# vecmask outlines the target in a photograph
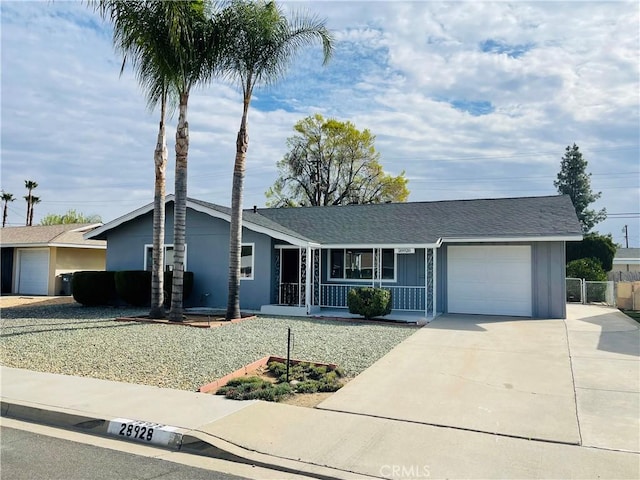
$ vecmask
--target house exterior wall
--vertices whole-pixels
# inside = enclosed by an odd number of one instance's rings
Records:
[[[640,263],[637,264],[633,263],[617,263],[614,258],[614,261],[612,267],[612,272],[640,272]]]
[[[72,273],[78,271],[100,271],[105,270],[106,264],[106,250],[102,249],[72,248],[74,247],[51,247],[51,252],[50,256],[53,267],[52,276],[49,280],[49,295],[56,295],[62,294],[62,280],[60,275],[64,273]]]
[[[459,246],[468,245],[530,245],[532,250],[532,312],[534,318],[566,318],[565,249],[565,242],[535,242],[491,243],[454,243]],[[447,260],[448,244],[444,243],[438,251],[437,274],[437,308],[439,312],[447,313],[448,298],[447,285]]]
[[[410,254],[396,254],[396,281],[383,280],[383,285],[392,286],[425,286],[425,249],[421,248],[416,248],[414,253]],[[373,284],[371,279],[356,279],[334,280],[329,279],[329,249],[323,249],[321,259],[321,283],[326,284],[356,284],[366,286]]]
[[[185,306],[203,306],[219,308],[226,308],[228,292],[229,223],[188,208],[187,213],[186,256],[186,270],[194,272],[194,287],[191,295],[185,302]],[[106,270],[140,270],[144,268],[145,245],[152,244],[152,211],[142,216],[119,226],[108,233]],[[242,309],[258,310],[262,305],[270,303],[271,266],[271,240],[269,236],[244,229],[243,230],[243,244],[250,243],[254,244],[254,280],[241,280],[240,295]],[[173,205],[168,203],[166,213],[165,244],[173,244]]]
[[[533,317],[538,318],[566,318],[566,275],[565,242],[535,242],[532,247],[533,279],[532,285],[533,295]]]

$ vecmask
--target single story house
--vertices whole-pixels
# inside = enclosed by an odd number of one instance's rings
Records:
[[[615,255],[614,260],[613,258],[612,272],[640,272],[640,248],[618,248]]]
[[[411,312],[430,319],[443,312],[550,318],[565,318],[565,242],[582,240],[581,229],[569,196],[533,197],[270,209],[253,208],[243,212],[240,307],[274,314],[301,315],[319,314],[323,309],[346,308],[347,291],[356,286],[372,286],[386,288],[392,292],[394,313]],[[227,297],[230,208],[195,199],[187,199],[186,269],[194,272],[194,290],[186,306],[225,307]],[[87,233],[84,238],[107,241],[107,270],[147,269],[151,267],[153,204],[148,204]],[[166,232],[166,268],[171,268],[174,195],[167,196]]]
[[[7,227],[0,229],[1,277],[1,294],[48,295],[57,295],[65,293],[62,274],[83,270],[104,270],[106,265],[106,242],[101,240],[87,240],[82,235],[102,224],[68,224],[64,225]]]

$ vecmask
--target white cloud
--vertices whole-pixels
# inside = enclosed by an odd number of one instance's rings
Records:
[[[640,203],[639,162],[639,21],[636,2],[323,2],[285,2],[285,9],[301,9],[324,16],[337,41],[334,59],[322,68],[319,48],[304,51],[278,86],[257,90],[249,119],[250,138],[244,206],[264,205],[264,192],[276,178],[276,163],[283,155],[295,121],[315,112],[349,121],[374,132],[385,168],[393,173],[408,172],[412,200],[554,194],[553,183],[565,146],[576,141],[589,161],[594,189],[604,191],[596,207],[605,206],[611,212],[637,211]],[[36,217],[72,208],[111,219],[152,200],[153,156],[159,114],[148,111],[136,81],[128,71],[119,79],[120,58],[113,52],[109,30],[84,4],[60,2],[2,2],[2,188],[21,198],[25,179],[36,179],[42,203],[36,207]],[[190,101],[189,195],[229,205],[236,134],[242,106],[238,90],[226,84],[213,84],[192,94]],[[636,246],[640,243],[637,219],[611,220],[598,227],[620,241],[620,230],[626,221]],[[19,200],[10,206],[9,222],[22,223],[25,209]],[[490,105],[485,115],[474,115],[452,106],[469,104]],[[176,118],[167,127],[171,159]],[[173,161],[169,162],[168,191],[172,191]]]

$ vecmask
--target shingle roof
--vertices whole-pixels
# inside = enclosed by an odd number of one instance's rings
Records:
[[[41,246],[54,244],[75,245],[79,246],[106,247],[106,242],[97,240],[84,240],[83,235],[92,224],[66,224],[64,225],[36,226],[12,227],[5,227],[0,230],[0,245],[5,246],[25,246],[36,245]]]
[[[306,242],[313,241],[313,240],[276,222],[265,216],[253,212],[253,210],[243,210],[243,222],[252,224],[302,240]],[[190,202],[196,203],[229,216],[231,215],[231,208],[191,198],[188,198]]]
[[[619,248],[616,252],[614,259],[614,261],[624,259],[640,259],[640,248]]]
[[[502,237],[525,237],[580,236],[581,229],[569,196],[546,196],[513,198],[401,203],[321,207],[259,209],[258,214],[321,244],[404,244],[433,243],[440,239]]]

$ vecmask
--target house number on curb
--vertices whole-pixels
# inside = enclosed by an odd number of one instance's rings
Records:
[[[139,421],[121,418],[117,418],[109,422],[107,433],[117,437],[166,447],[175,443],[179,434],[176,432],[177,428],[155,423]]]

